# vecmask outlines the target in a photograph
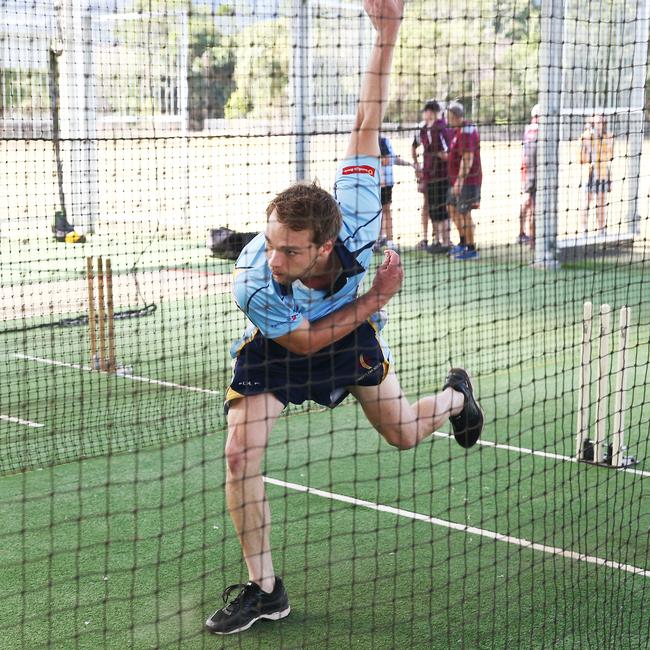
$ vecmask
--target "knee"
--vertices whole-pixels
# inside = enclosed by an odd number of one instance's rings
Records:
[[[237,428],[230,430],[225,449],[225,454],[228,473],[233,477],[242,478],[259,473],[263,449],[245,444],[245,437],[241,435]]]
[[[241,444],[240,445],[233,436],[229,436],[225,449],[226,462],[228,473],[232,476],[242,476],[244,473],[246,464],[246,451]]]

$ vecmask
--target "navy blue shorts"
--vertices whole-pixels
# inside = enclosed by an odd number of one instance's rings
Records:
[[[285,406],[289,403],[300,404],[309,399],[333,409],[350,393],[346,388],[354,385],[365,386],[379,385],[388,373],[389,363],[388,352],[375,328],[367,321],[344,338],[310,356],[297,355],[271,340],[263,337],[259,332],[240,349],[236,359],[232,381],[226,393],[226,411],[231,402],[244,396],[271,393]]]

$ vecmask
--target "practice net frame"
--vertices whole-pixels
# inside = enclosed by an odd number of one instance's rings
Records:
[[[261,469],[272,516],[271,548],[276,572],[287,586],[292,612],[285,620],[258,624],[237,636],[216,638],[202,628],[228,586],[249,579],[226,499],[226,419],[222,406],[232,375],[232,349],[247,323],[232,297],[233,261],[245,240],[266,228],[266,208],[277,193],[297,181],[314,180],[330,191],[353,124],[360,82],[374,37],[361,3],[342,0],[237,0],[221,3],[181,0],[6,0],[0,9],[0,445],[0,627],[5,648],[408,647],[423,648],[649,648],[650,510],[648,479],[650,312],[648,237],[650,182],[646,123],[650,5],[643,0],[476,0],[408,3],[394,60],[383,132],[401,162],[410,163],[425,101],[460,102],[480,136],[483,173],[480,206],[472,210],[479,258],[459,259],[420,245],[441,235],[422,214],[423,199],[413,169],[393,159],[392,238],[405,270],[404,286],[388,305],[383,333],[404,393],[410,402],[440,392],[450,366],[467,367],[487,419],[480,441],[468,451],[456,444],[449,423],[412,449],[398,450],[375,431],[352,396],[332,411],[311,401],[286,407],[270,434]],[[581,160],[581,137],[594,118],[606,117],[612,160],[602,161],[590,134],[591,160]],[[115,348],[116,370],[102,373],[98,349],[99,323]],[[536,132],[535,204],[526,192],[532,171],[525,143]],[[622,466],[612,466],[611,431],[623,421]],[[105,306],[89,312],[89,286],[101,281]],[[374,255],[360,292],[367,292],[383,255]],[[590,443],[576,450],[582,427]],[[601,199],[607,228],[598,227]]]

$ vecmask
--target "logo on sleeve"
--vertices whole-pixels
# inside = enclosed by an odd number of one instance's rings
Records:
[[[373,177],[375,176],[375,168],[371,166],[367,165],[354,165],[342,168],[342,175],[361,174],[367,174]]]

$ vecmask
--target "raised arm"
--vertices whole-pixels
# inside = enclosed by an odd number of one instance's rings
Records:
[[[346,153],[346,157],[363,156],[379,156],[378,134],[385,112],[388,99],[388,89],[394,49],[403,15],[403,0],[364,0],[364,7],[376,32],[375,40],[361,84],[360,97],[355,122]]]

